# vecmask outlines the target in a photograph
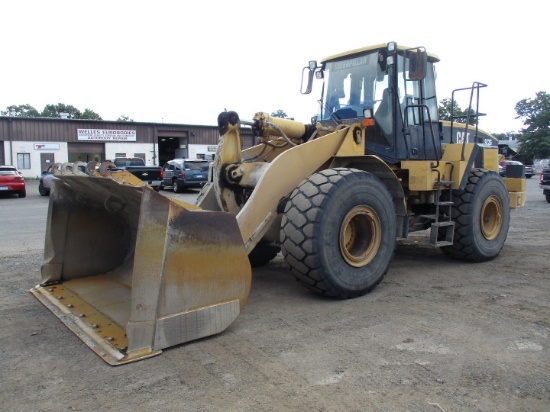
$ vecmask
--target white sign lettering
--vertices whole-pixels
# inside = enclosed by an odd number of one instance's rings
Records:
[[[136,141],[137,134],[135,130],[115,130],[93,129],[77,129],[78,137],[78,141]]]
[[[469,139],[470,133],[463,132],[457,131],[457,135],[456,133],[457,139],[457,143],[464,143],[465,138],[467,143],[469,142]]]

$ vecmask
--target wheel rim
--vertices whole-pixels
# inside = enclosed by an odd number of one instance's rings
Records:
[[[370,263],[377,254],[381,241],[381,224],[378,216],[374,210],[365,205],[360,205],[355,207],[347,213],[340,228],[340,237],[339,242],[342,255],[346,262],[352,266],[357,267],[362,267]]]
[[[483,205],[481,215],[481,229],[484,237],[488,240],[494,240],[498,235],[502,226],[503,218],[503,212],[502,205],[497,196],[492,195],[486,199]]]

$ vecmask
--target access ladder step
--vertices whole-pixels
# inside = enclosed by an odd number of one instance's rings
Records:
[[[442,222],[436,222],[432,223],[430,233],[430,244],[435,247],[449,246],[453,244],[454,230],[455,225],[453,221],[444,221]],[[444,238],[439,239],[440,228],[445,228],[444,233]]]
[[[432,227],[442,227],[453,226],[454,228],[454,222],[452,221],[438,221],[440,222],[436,222],[432,223]]]
[[[440,206],[449,206],[454,205],[454,202],[450,201],[445,201],[441,202],[437,202],[436,204]]]

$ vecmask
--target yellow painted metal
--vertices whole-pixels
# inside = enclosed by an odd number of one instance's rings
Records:
[[[412,161],[401,161],[401,168],[409,171],[409,175],[408,184],[409,190],[416,191],[429,191],[434,190],[434,186],[437,179],[437,175],[432,167],[434,161],[421,161],[416,160]]]
[[[342,145],[345,139],[350,138],[348,134],[349,128],[337,130],[333,133],[293,147],[283,152],[268,165],[247,202],[237,216],[237,220],[246,249],[249,253],[268,230],[272,222],[277,216],[277,206],[280,200],[291,193],[302,180],[318,170],[334,156]]]
[[[365,156],[365,143],[364,128],[359,124],[355,124],[351,126],[346,126],[340,127],[336,130],[344,129],[347,130],[347,135],[342,144],[338,150],[336,156]]]
[[[269,139],[263,141],[270,144],[268,145],[263,143],[243,150],[242,155],[242,161],[270,162],[283,152],[293,147],[289,145],[284,145],[283,139],[279,138]]]
[[[364,133],[360,124],[340,127],[335,131],[300,144],[294,144],[280,137],[282,130],[288,139],[299,139],[305,134],[305,126],[301,123],[285,119],[275,118],[261,112],[255,115],[256,127],[264,137],[261,144],[243,151],[240,158],[231,153],[228,157],[224,154],[225,148],[240,144],[239,124],[228,122],[224,123],[225,133],[221,137],[213,168],[213,182],[202,191],[198,204],[213,210],[212,199],[216,197],[218,209],[237,215],[237,220],[246,251],[250,252],[268,231],[278,217],[277,208],[279,202],[296,188],[301,181],[328,164],[335,155],[359,156],[364,154]],[[243,198],[243,189],[254,189],[244,203]],[[273,128],[272,124],[276,125],[280,130]]]
[[[372,261],[377,254],[381,243],[381,238],[382,230],[379,217],[373,209],[366,205],[359,205],[350,210],[343,220],[340,228],[339,243],[341,253],[347,263],[354,267],[363,267]]]
[[[494,240],[498,235],[502,227],[503,219],[503,207],[501,201],[497,196],[491,195],[485,201],[482,207],[481,214],[481,227],[482,235],[488,240]]]
[[[523,207],[526,201],[526,178],[509,178],[505,177],[504,181],[508,189],[510,197],[510,207],[515,209]]]
[[[360,48],[354,49],[336,54],[323,59],[322,62],[326,62],[343,58],[344,57],[348,57],[368,51],[380,49],[383,50],[387,49],[387,43],[383,43],[379,44]],[[432,53],[428,53],[428,58],[432,61],[437,62],[440,60],[438,56]],[[411,48],[407,46],[397,45],[397,50],[407,50]]]
[[[509,192],[510,200],[510,206],[512,209],[524,207],[526,200],[526,193],[524,192]]]
[[[507,187],[510,192],[525,192],[526,190],[526,179],[522,178],[512,178],[504,177],[504,181]]]
[[[113,366],[155,355],[164,348],[221,332],[231,324],[245,305],[250,288],[251,270],[235,216],[229,213],[204,211],[183,202],[177,202],[159,194],[147,186],[133,186],[125,179],[113,178],[114,173],[108,177],[60,176],[55,180],[50,200],[41,283],[32,289],[32,293],[100,356]]]
[[[257,123],[256,130],[261,130],[261,134],[260,137],[281,136],[279,129],[290,139],[300,139],[305,133],[305,124],[288,119],[270,116],[268,113],[263,112],[259,112],[254,115],[254,119]]]
[[[220,209],[234,214],[238,213],[239,207],[235,192],[226,186],[226,180],[222,175],[225,171],[224,166],[230,164],[237,164],[241,162],[241,140],[239,130],[240,125],[238,122],[238,117],[235,117],[236,121],[227,123],[228,128],[222,138],[220,138],[215,158],[213,164],[213,180],[212,184],[215,198]]]
[[[445,181],[453,181],[453,189],[458,188],[463,178],[464,174],[469,172],[469,165],[471,166],[471,159],[475,148],[480,148],[483,161],[483,167],[489,170],[498,171],[498,151],[494,148],[480,147],[473,143],[464,145],[464,160],[462,160],[463,144],[443,144],[443,155],[441,160],[438,164],[433,161],[414,160],[401,162],[401,167],[409,171],[409,189],[417,191],[429,191],[434,189],[434,186],[438,179],[438,170],[440,174],[440,180]]]
[[[498,150],[495,148],[483,148],[483,166],[485,169],[494,171],[498,173],[499,157]]]

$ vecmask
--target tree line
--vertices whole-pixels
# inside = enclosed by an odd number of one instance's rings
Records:
[[[88,120],[103,120],[99,114],[88,108],[81,112],[76,106],[60,103],[56,104],[47,104],[41,112],[29,104],[15,105],[10,105],[4,111],[0,111],[0,115],[5,116],[28,118],[62,118]],[[123,114],[116,121],[134,121],[134,120]]]

